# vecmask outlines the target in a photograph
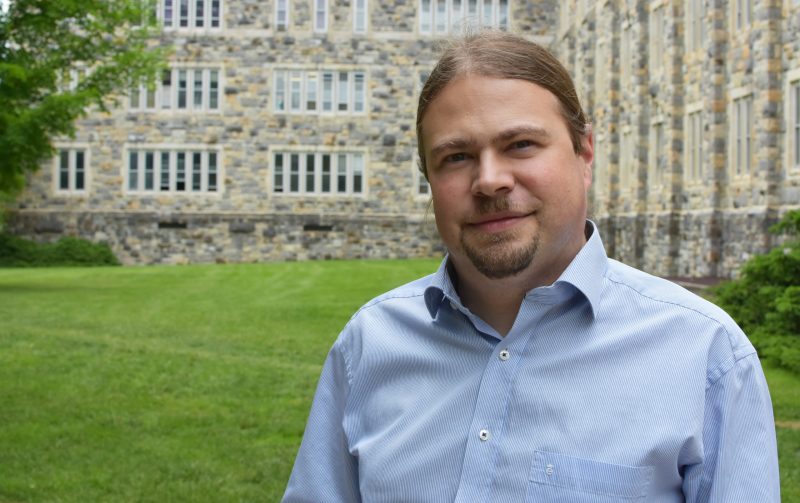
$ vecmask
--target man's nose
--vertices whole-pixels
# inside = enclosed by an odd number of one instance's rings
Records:
[[[473,180],[472,187],[472,191],[473,195],[492,197],[512,190],[515,184],[515,178],[511,166],[494,153],[491,152],[481,153],[477,166],[477,171]]]

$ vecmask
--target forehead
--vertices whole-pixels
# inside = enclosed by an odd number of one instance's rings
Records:
[[[460,130],[467,132],[478,132],[484,130],[518,126],[522,123],[531,123],[541,128],[552,129],[560,129],[559,124],[566,131],[567,126],[560,102],[552,92],[537,84],[526,80],[503,78],[471,74],[464,74],[453,79],[440,90],[430,102],[426,108],[420,124],[420,132],[427,150],[431,140],[441,135]]]

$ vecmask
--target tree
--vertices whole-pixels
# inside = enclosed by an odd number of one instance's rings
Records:
[[[7,13],[0,12],[0,195],[17,193],[24,185],[26,173],[37,170],[45,160],[55,155],[51,140],[58,136],[74,136],[75,120],[85,114],[88,107],[95,106],[106,112],[111,99],[143,81],[152,82],[164,64],[165,48],[158,47],[154,0],[11,0]]]

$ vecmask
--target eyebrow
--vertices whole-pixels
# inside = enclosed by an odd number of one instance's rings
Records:
[[[510,128],[499,133],[490,142],[494,144],[507,141],[518,136],[531,136],[542,141],[549,139],[551,135],[548,130],[542,127],[525,125]],[[453,138],[444,141],[431,148],[430,157],[435,157],[444,151],[465,149],[473,146],[477,143],[474,139],[462,138]]]

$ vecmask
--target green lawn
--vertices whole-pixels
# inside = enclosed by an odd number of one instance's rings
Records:
[[[320,366],[330,345],[351,314],[369,297],[436,269],[437,260],[411,260],[117,268],[0,270],[0,502],[189,501],[277,501],[282,493],[301,436]],[[800,422],[800,378],[782,371],[767,369],[778,421],[788,426],[779,428],[784,502],[800,501],[800,430],[788,427]]]

